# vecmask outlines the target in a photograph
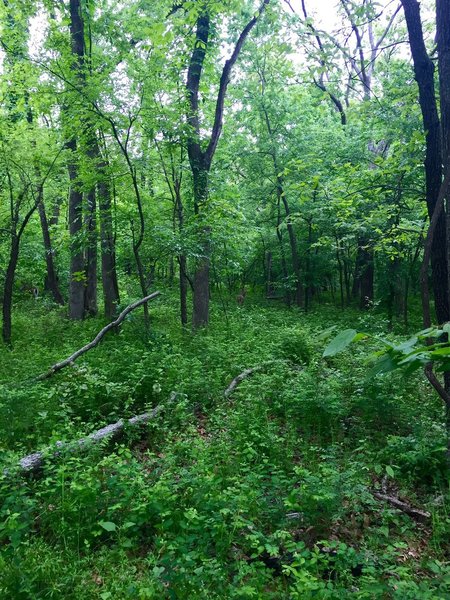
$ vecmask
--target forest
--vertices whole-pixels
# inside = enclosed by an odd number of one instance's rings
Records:
[[[0,19],[0,600],[83,599],[116,600],[341,599],[450,600],[450,0],[88,0],[1,0]]]

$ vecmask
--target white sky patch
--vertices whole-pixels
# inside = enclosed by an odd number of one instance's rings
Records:
[[[30,58],[37,60],[41,54],[47,34],[48,26],[48,17],[44,11],[41,8],[36,15],[30,19],[29,28],[29,33],[28,50]]]

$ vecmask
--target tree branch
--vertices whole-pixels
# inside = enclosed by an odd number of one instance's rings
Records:
[[[253,374],[253,373],[261,368],[261,365],[256,367],[247,369],[233,379],[227,388],[224,392],[225,398],[228,398],[234,391],[239,384],[244,380]]]
[[[253,28],[271,0],[264,0],[255,16],[253,17],[242,31],[235,46],[231,56],[225,63],[220,80],[219,89],[217,100],[213,127],[209,144],[205,153],[205,159],[208,168],[210,166],[219,140],[222,127],[223,120],[224,104],[227,88],[230,80],[231,72],[238,58],[246,39]]]
[[[57,372],[70,365],[82,355],[98,345],[104,336],[111,330],[119,326],[128,314],[140,306],[159,296],[161,292],[157,291],[133,303],[126,307],[119,315],[116,319],[104,327],[96,336],[93,340],[81,348],[64,360],[54,365],[45,373],[37,377],[37,380],[44,380],[51,377]]]

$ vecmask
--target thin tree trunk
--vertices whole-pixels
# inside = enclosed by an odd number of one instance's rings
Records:
[[[266,281],[266,296],[269,298],[273,296],[272,275],[272,252],[268,251],[265,259],[266,265],[267,278]]]
[[[193,283],[193,313],[192,320],[193,328],[196,329],[207,325],[209,321],[209,283],[211,240],[211,228],[200,224],[198,231],[198,242],[200,258],[197,261]],[[194,180],[194,196],[195,212],[198,217],[208,197],[208,171],[206,167],[197,163],[193,170]]]
[[[420,13],[420,3],[416,0],[401,0],[404,10],[409,36],[410,45],[414,64],[415,78],[418,84],[419,92],[419,101],[422,113],[426,143],[425,169],[426,189],[426,199],[429,218],[432,219],[442,180],[442,155],[440,122],[436,100],[434,80],[434,64],[428,55],[424,41]],[[431,255],[432,278],[436,314],[439,324],[448,321],[450,317],[448,295],[446,223],[444,212],[441,213],[435,228],[432,240]]]
[[[181,255],[178,257],[179,267],[179,273],[180,295],[180,316],[182,325],[185,326],[188,324],[187,299],[188,285],[188,281],[186,275],[187,264],[187,260],[185,255]]]
[[[84,318],[85,306],[85,289],[86,285],[85,259],[81,234],[83,229],[83,195],[79,185],[79,173],[77,153],[77,144],[74,133],[70,133],[69,139],[65,144],[70,153],[68,161],[68,168],[70,183],[69,208],[69,231],[71,243],[71,248],[69,296],[69,318],[79,320]],[[75,75],[80,81],[84,83],[84,31],[81,11],[80,0],[70,0],[69,6],[70,12],[70,27],[71,49],[73,60],[71,68]],[[66,115],[66,120],[69,121],[70,117],[67,106],[63,106],[63,111]]]
[[[103,286],[104,309],[105,315],[108,319],[112,319],[116,315],[118,306],[120,302],[116,265],[115,244],[114,237],[110,186],[105,176],[106,162],[101,163],[102,176],[98,184],[99,213],[100,219],[101,256],[102,288]]]
[[[51,293],[56,304],[64,305],[64,300],[59,288],[57,275],[54,262],[54,253],[51,241],[49,226],[46,214],[44,202],[42,201],[38,204],[38,209],[42,232],[45,253],[46,267],[45,290],[51,292]]]
[[[352,292],[353,299],[359,296],[359,302],[360,308],[365,309],[369,308],[372,304],[374,297],[374,263],[373,250],[367,240],[362,238],[358,240],[358,246],[355,267],[355,271]]]
[[[279,244],[280,250],[281,265],[284,282],[284,296],[286,304],[290,307],[291,305],[291,297],[290,290],[288,287],[289,276],[287,266],[282,233],[280,228],[281,222],[281,212],[280,199],[278,199],[277,210],[277,223],[276,232]]]
[[[338,266],[339,277],[340,295],[340,299],[341,309],[345,308],[344,307],[344,288],[343,273],[343,269],[341,257],[340,252],[340,241],[338,236],[336,234],[336,259]]]
[[[69,305],[69,315],[71,319],[80,320],[84,318],[85,298],[85,259],[82,241],[83,221],[82,217],[83,199],[82,193],[79,189],[77,160],[75,156],[77,148],[76,142],[73,137],[66,145],[71,152],[68,164],[68,168],[70,183],[69,206],[69,217],[70,251],[71,255],[70,262]]]
[[[10,254],[4,282],[3,301],[3,305],[2,309],[3,313],[2,334],[3,340],[6,345],[11,345],[12,325],[12,304],[13,288],[16,270],[19,257],[19,252],[20,240],[15,233],[11,239]]]
[[[96,206],[96,191],[94,186],[87,195],[87,204],[86,227],[87,239],[86,262],[86,280],[85,303],[85,312],[93,317],[98,313],[97,299],[97,229]]]
[[[361,285],[360,308],[363,309],[367,309],[371,307],[374,299],[374,262],[373,249],[370,247],[365,247],[362,254],[364,262],[364,266],[361,275]]]

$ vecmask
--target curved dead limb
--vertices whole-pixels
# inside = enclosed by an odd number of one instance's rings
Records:
[[[234,391],[239,384],[244,380],[250,376],[256,371],[261,369],[261,366],[256,366],[258,367],[250,368],[245,370],[231,381],[231,382],[227,388],[224,392],[225,398],[228,398]]]
[[[70,365],[82,355],[98,345],[106,333],[120,325],[128,314],[140,306],[159,296],[161,292],[157,291],[131,304],[124,309],[115,320],[111,322],[102,329],[99,332],[93,340],[62,361],[52,366],[47,372],[42,374],[37,377],[38,381],[44,380],[51,377],[57,372]]]
[[[258,371],[264,370],[275,364],[280,363],[288,364],[293,369],[297,370],[301,370],[301,366],[295,365],[289,360],[280,360],[269,360],[259,365],[245,370],[233,379],[229,385],[224,392],[224,397],[227,398],[233,393],[238,385],[243,381],[249,377],[254,373]]]
[[[429,512],[418,509],[411,506],[405,502],[395,497],[384,494],[377,492],[372,492],[374,497],[378,499],[386,502],[390,504],[394,507],[415,519],[421,521],[427,521],[432,516]]]
[[[18,464],[19,472],[25,475],[38,471],[43,465],[46,458],[54,458],[59,456],[62,452],[73,453],[89,448],[92,445],[107,439],[112,440],[124,431],[125,427],[144,425],[162,413],[165,408],[165,404],[160,404],[148,412],[135,416],[129,419],[121,419],[115,423],[106,426],[94,432],[87,436],[71,442],[65,442],[57,441],[54,446],[41,451],[30,454],[20,459]],[[167,406],[173,403],[180,394],[176,392],[172,392],[167,402]],[[5,474],[13,473],[13,470],[6,469]]]
[[[74,442],[56,442],[54,449],[48,449],[43,452],[37,452],[26,456],[19,461],[19,466],[22,471],[27,472],[37,471],[43,464],[46,456],[57,456],[63,451],[74,452],[89,447],[89,445],[99,442],[105,439],[112,439],[124,430],[126,425],[134,426],[146,423],[157,416],[163,409],[163,405],[159,405],[151,411],[141,414],[125,421],[121,419],[114,424],[110,424],[96,431],[89,435]]]

